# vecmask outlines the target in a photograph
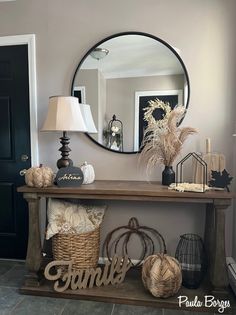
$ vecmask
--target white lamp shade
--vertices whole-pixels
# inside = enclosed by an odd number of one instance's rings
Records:
[[[81,111],[78,101],[78,98],[70,96],[53,96],[49,98],[49,104],[47,116],[41,131],[68,131],[87,132],[86,124],[85,123]]]
[[[97,133],[97,130],[95,125],[94,122],[91,111],[90,105],[86,104],[79,104],[80,106],[81,112],[87,128],[87,132],[90,133]]]

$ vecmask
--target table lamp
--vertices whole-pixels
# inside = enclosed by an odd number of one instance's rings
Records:
[[[69,157],[69,152],[72,150],[68,147],[70,138],[66,135],[68,131],[83,132],[87,132],[88,130],[81,111],[81,104],[78,103],[78,98],[70,96],[53,96],[49,98],[49,104],[47,116],[42,128],[41,131],[62,131],[63,135],[60,142],[62,145],[60,149],[62,157],[57,161],[57,166],[59,169],[63,167],[72,166],[73,164],[72,160]]]

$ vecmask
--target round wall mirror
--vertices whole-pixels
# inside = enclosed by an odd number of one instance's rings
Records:
[[[143,118],[145,109],[151,100],[159,99],[170,104],[172,109],[178,104],[188,107],[190,91],[189,79],[186,68],[177,50],[162,40],[154,36],[148,34],[137,32],[128,32],[126,33],[120,33],[109,37],[101,41],[90,49],[81,60],[74,74],[71,90],[72,95],[78,97],[80,103],[85,105],[86,109],[84,113],[90,126],[87,135],[95,142],[106,149],[116,152],[123,153],[135,153],[139,151],[145,126]],[[161,119],[162,113],[156,112],[155,119]]]

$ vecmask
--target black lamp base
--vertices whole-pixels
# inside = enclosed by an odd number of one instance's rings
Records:
[[[69,159],[60,158],[57,162],[57,168],[59,169],[64,167],[73,166],[73,162],[72,160],[68,158]]]
[[[69,153],[71,150],[68,145],[69,145],[70,141],[69,142],[70,138],[67,135],[66,131],[63,131],[63,136],[59,139],[61,139],[60,143],[62,144],[62,147],[58,150],[61,151],[61,155],[62,157],[57,161],[57,165],[58,169],[59,169],[63,167],[73,166],[73,162],[69,157]]]

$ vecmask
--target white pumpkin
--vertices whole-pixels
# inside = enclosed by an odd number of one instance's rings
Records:
[[[35,187],[39,188],[51,186],[53,185],[54,177],[54,175],[52,169],[48,167],[44,166],[43,167],[41,163],[40,167],[32,167],[25,172],[25,181],[27,185],[31,187]]]
[[[82,164],[81,169],[82,170],[84,177],[83,184],[90,184],[94,182],[95,178],[95,174],[93,166],[90,163],[89,165],[86,161]]]

